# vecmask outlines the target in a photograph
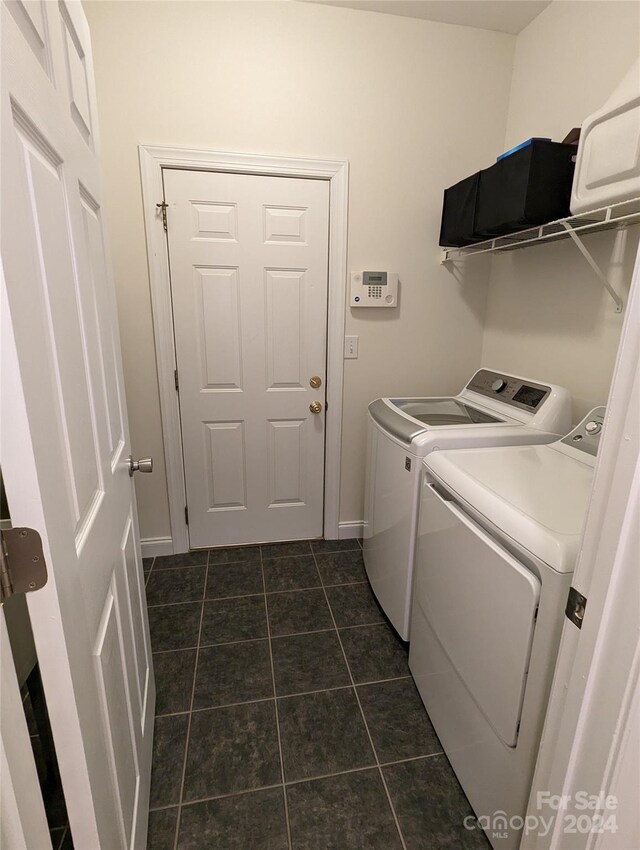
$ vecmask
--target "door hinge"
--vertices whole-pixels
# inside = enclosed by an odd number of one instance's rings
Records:
[[[39,589],[47,583],[47,570],[40,536],[38,532],[30,528],[13,528],[0,532],[0,602],[4,602],[8,598],[17,594],[31,592]]]
[[[162,222],[165,233],[168,229],[167,222],[167,212],[168,204],[164,201],[160,203],[157,203],[156,206],[161,212]]]
[[[587,598],[581,594],[574,588],[570,586],[565,612],[565,614],[570,621],[580,629],[581,629],[585,613]]]
[[[189,524],[189,517],[188,506],[185,506],[185,522],[188,527]]]
[[[179,391],[179,382],[178,369],[174,370],[174,379],[175,387],[176,391]]]

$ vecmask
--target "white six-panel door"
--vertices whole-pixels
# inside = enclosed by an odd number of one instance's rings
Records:
[[[165,169],[163,176],[168,215],[168,240],[189,524],[190,544],[193,548],[322,536],[323,516],[329,182],[321,180]],[[314,377],[322,383],[315,389],[310,382]],[[317,401],[318,413],[309,409]]]
[[[2,260],[6,282],[3,294],[3,387],[0,457],[13,524],[34,527],[42,535],[50,579],[44,589],[29,595],[29,608],[75,846],[80,850],[145,847],[155,695],[134,497],[127,461],[130,449],[114,294],[106,262],[95,103],[89,31],[79,2],[15,2],[2,3]]]

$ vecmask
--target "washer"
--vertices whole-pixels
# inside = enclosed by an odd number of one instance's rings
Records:
[[[494,849],[516,850],[522,836],[517,819],[525,815],[560,638],[571,579],[580,545],[590,495],[597,449],[605,411],[602,406],[592,411],[568,436],[552,444],[464,450],[432,454],[423,462],[426,470],[422,488],[409,664],[425,707],[454,770]]]
[[[409,640],[412,582],[417,518],[423,458],[435,450],[464,447],[548,443],[571,428],[570,395],[564,388],[487,369],[479,369],[457,396],[425,398],[381,398],[369,404],[363,543],[366,572],[378,601],[402,639]]]

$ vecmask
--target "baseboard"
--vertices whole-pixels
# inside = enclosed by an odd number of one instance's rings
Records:
[[[143,558],[174,554],[172,537],[158,537],[156,538],[141,539],[141,546],[142,556]]]
[[[339,539],[343,539],[362,538],[364,525],[363,521],[345,521],[339,523]]]
[[[141,544],[142,556],[146,558],[173,554],[173,541],[171,537],[159,537],[153,538],[142,539]],[[348,521],[339,523],[339,539],[345,539],[362,538],[363,526],[363,521]]]

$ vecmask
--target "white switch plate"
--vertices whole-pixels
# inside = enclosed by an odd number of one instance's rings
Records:
[[[359,338],[356,334],[356,336],[345,336],[344,353],[344,359],[358,359],[358,348]]]

